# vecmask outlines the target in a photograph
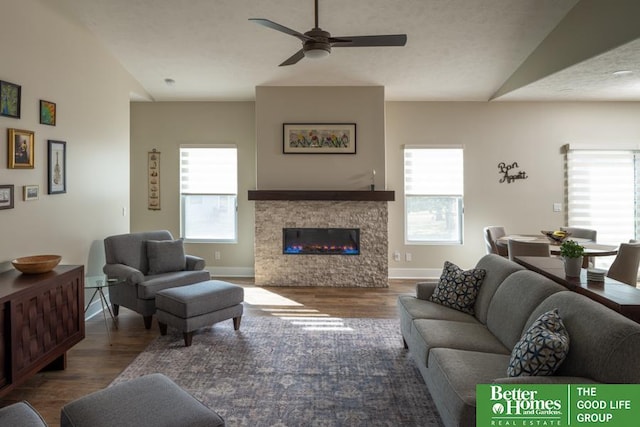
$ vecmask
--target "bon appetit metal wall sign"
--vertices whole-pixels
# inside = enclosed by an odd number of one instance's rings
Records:
[[[521,180],[529,178],[524,170],[517,170],[520,168],[517,162],[512,162],[511,164],[507,164],[504,162],[499,162],[498,167],[499,173],[501,177],[499,180],[499,183],[510,183]]]

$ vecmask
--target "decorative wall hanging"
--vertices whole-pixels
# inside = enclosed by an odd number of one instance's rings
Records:
[[[40,100],[40,124],[55,126],[56,124],[56,105],[55,103],[43,100]]]
[[[14,185],[0,185],[0,209],[12,209],[14,206]]]
[[[13,169],[30,168],[30,169],[34,168],[34,159],[35,155],[34,148],[34,132],[32,131],[8,128],[8,168]]]
[[[0,81],[0,115],[3,116],[15,118],[20,118],[21,102],[21,86],[10,82]]]
[[[160,210],[160,153],[155,148],[150,152],[148,152],[148,210]]]
[[[283,126],[283,153],[288,154],[356,154],[356,124],[352,123],[320,124],[286,123]]]
[[[499,173],[501,176],[499,183],[511,183],[516,180],[527,179],[528,177],[525,171],[516,171],[519,167],[517,161],[507,165],[506,163],[502,162],[498,164]]]
[[[23,187],[23,197],[24,201],[29,201],[38,200],[39,196],[39,186],[37,185],[26,185],[24,186]]]
[[[66,142],[62,141],[48,140],[48,194],[59,194],[66,193]]]

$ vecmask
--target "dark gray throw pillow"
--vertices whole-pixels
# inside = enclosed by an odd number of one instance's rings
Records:
[[[445,261],[443,271],[438,284],[429,300],[436,303],[473,315],[475,302],[480,287],[486,274],[486,270],[482,269],[476,269],[464,270],[449,261]]]
[[[149,275],[185,270],[186,263],[186,259],[182,240],[164,240],[158,241],[149,239],[146,243],[148,264],[149,264]]]

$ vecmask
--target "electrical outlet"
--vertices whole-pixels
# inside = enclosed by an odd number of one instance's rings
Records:
[[[220,251],[216,251],[215,250],[214,255],[215,260],[221,260],[221,253]]]
[[[401,261],[401,255],[399,251],[396,251],[393,253],[393,257],[394,261],[399,262]]]
[[[553,212],[561,212],[562,208],[562,204],[560,203],[553,203]]]
[[[405,255],[405,259],[407,262],[411,262],[412,260],[412,254],[408,252]]]

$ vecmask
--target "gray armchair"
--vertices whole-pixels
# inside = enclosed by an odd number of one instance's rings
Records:
[[[204,281],[210,280],[210,273],[204,269],[205,265],[202,258],[185,254],[181,240],[174,240],[169,230],[154,231],[133,233],[111,236],[104,239],[106,263],[102,271],[110,278],[120,278],[125,282],[109,287],[109,295],[114,313],[117,317],[121,305],[135,311],[143,316],[146,329],[150,329],[152,317],[156,310],[155,303],[155,296],[158,291],[169,288],[188,285]]]

